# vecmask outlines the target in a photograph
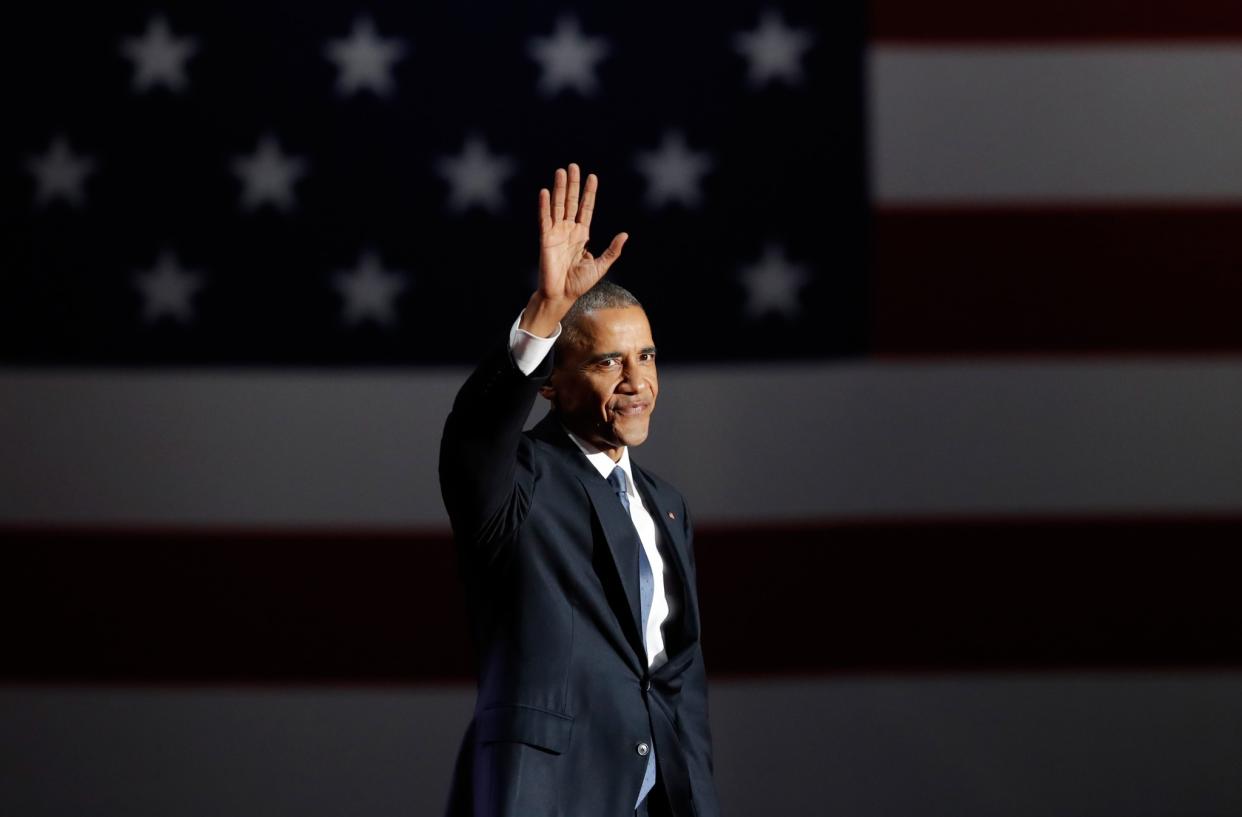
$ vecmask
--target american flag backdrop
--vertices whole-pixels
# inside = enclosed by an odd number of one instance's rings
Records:
[[[611,276],[644,301],[662,357],[660,409],[637,459],[680,487],[694,516],[719,786],[728,814],[1238,814],[1242,637],[1234,539],[1242,529],[1242,320],[1242,6],[1219,1],[1002,5],[876,0],[865,3],[39,4],[6,13],[0,153],[0,534],[5,542],[0,732],[0,811],[7,814],[438,813],[473,698],[471,648],[434,466],[441,425],[469,366],[508,329],[536,282],[538,189],[571,160],[601,178],[590,249],[631,234]]]

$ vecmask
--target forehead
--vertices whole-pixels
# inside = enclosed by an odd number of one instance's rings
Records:
[[[580,317],[579,327],[588,350],[594,352],[624,351],[653,345],[650,324],[643,309],[636,306],[628,307],[598,309],[587,313]]]

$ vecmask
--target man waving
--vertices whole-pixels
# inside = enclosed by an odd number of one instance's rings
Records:
[[[552,189],[540,189],[540,285],[510,328],[460,389],[444,429],[439,462],[442,494],[451,519],[478,661],[478,700],[458,755],[448,815],[527,817],[626,817],[636,814],[717,817],[706,682],[700,634],[692,526],[685,500],[675,488],[631,459],[629,448],[645,441],[658,393],[656,349],[647,315],[633,294],[602,278],[620,256],[628,235],[620,232],[597,258],[586,249],[599,181],[573,164],[556,172]],[[521,431],[538,395],[552,406],[534,429]]]

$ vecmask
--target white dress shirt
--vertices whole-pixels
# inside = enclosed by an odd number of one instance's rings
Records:
[[[609,455],[561,426],[603,478],[607,479],[617,465],[625,472],[627,494],[630,506],[630,515],[652,569],[653,579],[653,595],[646,627],[646,645],[649,668],[653,669],[667,661],[662,634],[662,627],[670,612],[664,581],[664,564],[657,545],[657,528],[636,487],[628,453],[628,446],[623,446],[620,460],[614,462]],[[560,323],[552,336],[545,339],[518,327],[524,310],[513,323],[510,334],[510,348],[515,363],[522,373],[528,375],[539,365],[550,351],[561,331]]]

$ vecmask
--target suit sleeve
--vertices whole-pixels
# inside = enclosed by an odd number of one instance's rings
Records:
[[[701,640],[700,636],[700,642],[696,644],[694,660],[687,670],[681,694],[680,717],[692,780],[693,793],[700,817],[718,817],[720,812],[714,778],[712,738],[709,720],[708,689]],[[687,546],[693,578],[697,586],[697,571],[693,542],[693,527],[687,507],[683,501],[683,517]],[[701,630],[706,629],[706,625],[701,625]]]
[[[496,344],[459,390],[445,425],[439,453],[439,473],[442,496],[459,545],[467,546],[475,559],[489,565],[506,538],[519,528],[529,508],[535,479],[532,444],[521,432],[541,386],[551,372],[552,356],[549,352],[529,374],[524,374],[514,361],[508,340]]]

